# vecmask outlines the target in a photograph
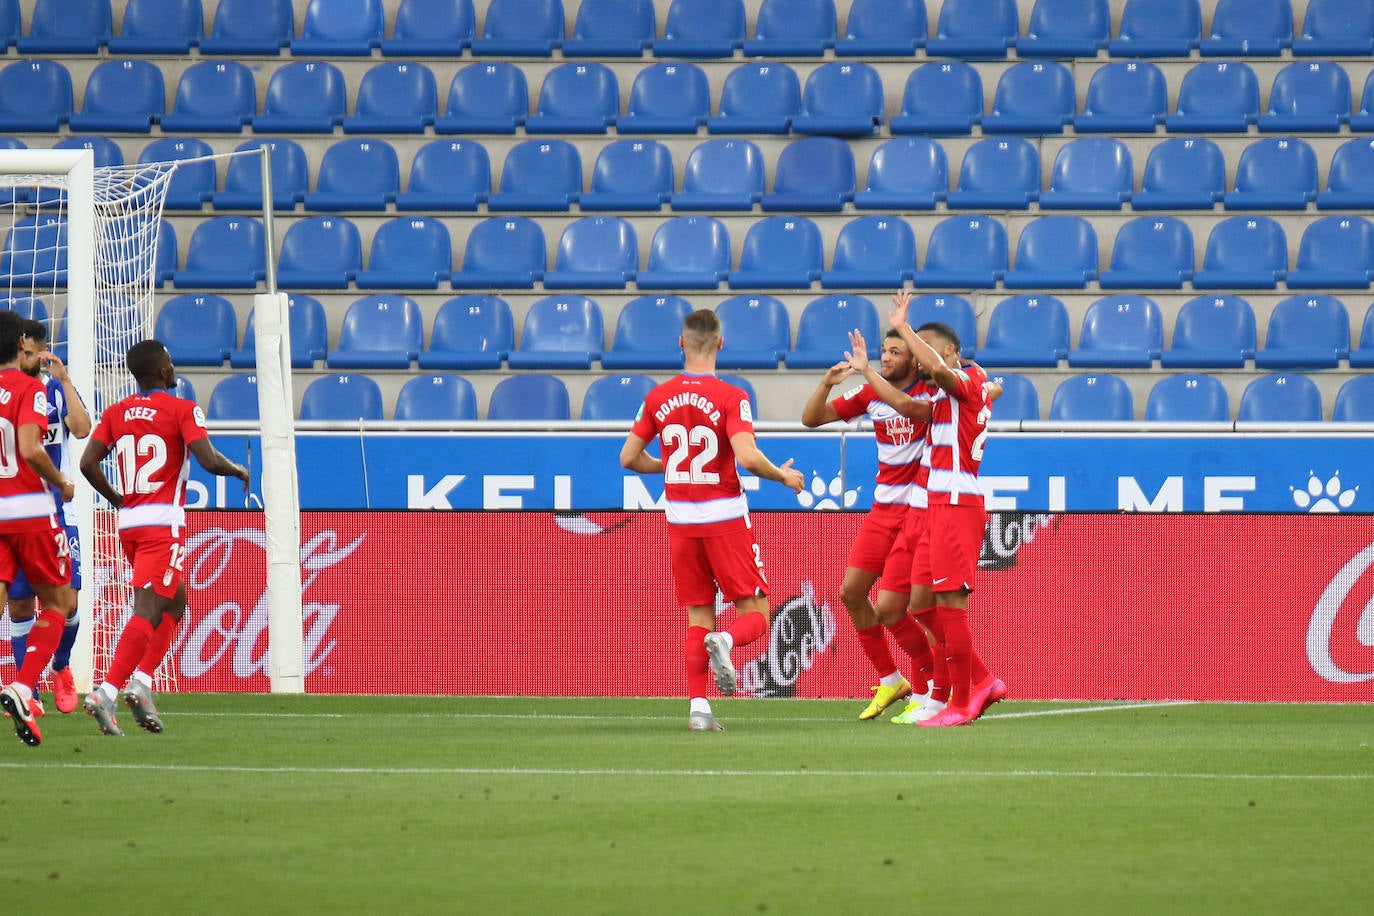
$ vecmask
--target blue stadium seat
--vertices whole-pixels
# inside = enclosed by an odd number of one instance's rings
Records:
[[[984,344],[977,349],[978,362],[985,366],[1057,367],[1059,361],[1067,357],[1070,339],[1069,319],[1066,307],[1056,297],[1043,295],[1016,295],[1003,300],[995,306],[989,318],[987,333]]]
[[[710,115],[711,91],[706,74],[698,65],[685,62],[669,62],[650,65],[640,70],[633,81],[626,114],[616,120],[617,134],[662,133],[679,133],[694,134]]]
[[[1289,271],[1286,280],[1289,289],[1351,288],[1367,289],[1374,274],[1374,224],[1361,216],[1325,216],[1307,225],[1300,240],[1295,269]]]
[[[71,116],[74,104],[73,88],[70,73],[62,64],[51,61],[27,59],[13,61],[0,70],[0,130],[12,132],[40,132],[55,133]]]
[[[1198,47],[1202,56],[1277,56],[1292,44],[1293,28],[1293,16],[1290,0],[1218,0],[1213,13],[1209,36],[1201,40]]]
[[[153,256],[153,286],[160,289],[177,267],[178,246],[175,231],[171,220],[158,220],[155,225],[148,215],[134,212],[111,217],[106,223],[105,234],[106,243],[121,251],[138,251],[136,259],[142,261],[147,255],[148,243],[151,238],[156,252]]]
[[[1192,233],[1186,222],[1176,217],[1141,216],[1131,220],[1120,227],[1114,241],[1110,267],[1099,275],[1099,285],[1104,289],[1180,289],[1185,281],[1191,280],[1194,272],[1194,242]]]
[[[1060,209],[1079,210],[1096,209],[1117,210],[1128,201],[1134,186],[1133,163],[1130,151],[1122,141],[1106,137],[1083,137],[1069,141],[1055,154],[1049,188],[1038,196],[1041,209]]]
[[[1169,133],[1243,133],[1259,119],[1259,86],[1254,70],[1243,62],[1197,63],[1185,73],[1181,83],[1174,113],[1166,116],[1165,125]]]
[[[333,420],[340,421],[381,420],[385,417],[379,384],[369,377],[354,373],[338,373],[317,377],[307,385],[302,397],[299,415],[300,420]]]
[[[972,305],[961,296],[950,294],[927,294],[912,298],[908,307],[908,321],[915,329],[928,322],[941,322],[955,331],[959,338],[962,357],[969,359],[974,357],[977,343],[976,320]]]
[[[1064,65],[1051,61],[1027,61],[1010,66],[1003,71],[996,85],[992,111],[981,119],[983,133],[1040,134],[1060,134],[1073,119],[1075,111],[1075,91],[1072,73]]]
[[[797,139],[783,148],[776,163],[772,190],[761,195],[760,206],[765,211],[813,211],[838,212],[854,197],[856,185],[854,158],[848,143],[842,138],[831,136],[811,136]]]
[[[665,221],[655,230],[650,246],[646,270],[637,273],[636,284],[640,289],[715,289],[726,278],[731,266],[731,246],[727,229],[721,221],[713,217],[702,215],[677,217]]]
[[[564,9],[561,0],[489,0],[481,35],[472,41],[470,47],[473,54],[480,56],[516,57],[522,56],[549,57],[564,39]]]
[[[239,56],[256,55],[276,56],[294,37],[295,29],[292,0],[218,0],[210,35],[200,40],[198,47],[203,54]]]
[[[584,394],[580,418],[584,420],[601,421],[618,420],[631,421],[635,419],[647,395],[657,385],[653,379],[639,374],[617,374],[602,377],[593,381]]]
[[[18,0],[0,0],[0,49],[7,49],[14,45],[21,33],[21,13]]]
[[[641,57],[656,36],[657,22],[653,0],[580,0],[572,36],[562,42],[563,57]]]
[[[141,150],[138,163],[147,163],[176,161],[180,163],[173,172],[165,193],[163,208],[171,210],[201,210],[205,202],[209,201],[216,188],[217,178],[212,149],[207,142],[195,138],[163,137],[150,142]]]
[[[1018,239],[1013,266],[1003,277],[1003,284],[1007,289],[1084,288],[1088,282],[1096,279],[1098,267],[1098,245],[1096,233],[1091,223],[1079,216],[1064,215],[1060,216],[1042,216],[1025,224]]]
[[[452,268],[453,250],[449,232],[445,224],[436,218],[417,213],[388,220],[378,227],[372,239],[366,270],[359,270],[354,280],[359,289],[435,289],[449,277]]]
[[[519,67],[504,60],[471,64],[457,71],[451,82],[445,112],[436,119],[434,126],[436,133],[479,133],[510,134],[523,124],[529,113],[528,86],[524,71]]]
[[[1181,374],[1163,378],[1153,385],[1148,396],[1145,414],[1145,421],[1164,422],[1224,422],[1230,419],[1229,397],[1225,387],[1216,377],[1204,374]]]
[[[215,385],[211,392],[206,410],[207,419],[227,421],[234,420],[258,421],[259,411],[256,374],[235,374],[223,377]]]
[[[1287,240],[1282,226],[1270,216],[1254,215],[1227,218],[1213,227],[1207,240],[1202,267],[1193,277],[1193,286],[1197,289],[1272,289],[1285,277],[1287,269]]]
[[[906,80],[900,112],[889,120],[889,130],[894,134],[962,135],[971,133],[973,127],[981,122],[983,115],[983,85],[978,71],[967,62],[952,60],[926,63],[914,69]]]
[[[277,284],[284,289],[347,289],[362,266],[362,250],[360,234],[355,224],[348,218],[334,215],[319,215],[301,219],[292,223],[283,233],[277,271]]]
[[[10,289],[35,288],[52,285],[65,286],[67,278],[67,224],[65,219],[53,213],[47,213],[22,217],[15,221],[6,234],[0,261],[0,276],[8,276]]]
[[[855,209],[906,210],[933,210],[949,194],[949,179],[946,152],[940,144],[926,137],[902,136],[885,141],[875,149],[869,163],[865,187],[854,195]]]
[[[257,219],[237,216],[224,216],[205,220],[197,225],[188,243],[185,268],[174,272],[171,280],[177,288],[229,288],[252,289],[265,277],[265,256],[262,225]]]
[[[275,210],[291,210],[303,199],[308,187],[308,165],[304,150],[296,141],[284,138],[248,140],[236,147],[235,153],[268,147],[271,166],[272,204]],[[261,160],[256,156],[235,156],[228,161],[224,189],[213,194],[212,201],[215,209],[240,209],[257,210],[262,208],[262,183]]]
[[[93,153],[93,164],[96,168],[125,165],[125,158],[122,149],[118,143],[111,138],[98,136],[84,137],[71,136],[52,144],[54,149],[90,149]],[[50,189],[40,189],[38,197],[40,201],[56,198],[49,195]]]
[[[1276,373],[1257,378],[1248,383],[1242,393],[1237,415],[1238,422],[1318,422],[1322,420],[1322,400],[1320,390],[1313,380],[1303,375],[1288,373]]]
[[[155,288],[161,288],[172,276],[178,265],[178,245],[174,227],[169,220],[160,220],[158,226],[154,284]]]
[[[1003,58],[1019,34],[1019,18],[1015,0],[946,0],[941,6],[937,22],[936,36],[926,42],[926,52],[929,57],[972,58]]]
[[[1224,156],[1217,144],[1205,138],[1172,138],[1155,144],[1146,158],[1140,189],[1132,194],[1131,207],[1136,210],[1181,209],[1212,209],[1225,193],[1226,168]]]
[[[328,328],[325,310],[319,300],[305,294],[293,294],[288,297],[288,317],[290,340],[290,357],[293,368],[312,368],[316,362],[324,359],[327,345]],[[255,311],[250,311],[245,331],[242,349],[230,352],[230,365],[235,368],[250,368],[256,365]]]
[[[674,174],[671,152],[663,143],[649,139],[623,139],[608,143],[599,150],[593,169],[590,191],[580,196],[579,205],[583,211],[616,210],[637,210],[658,211],[672,195]]]
[[[994,382],[1002,387],[1003,392],[994,402],[992,408],[992,420],[1009,422],[1036,421],[1040,420],[1040,405],[1039,394],[1033,381],[1025,376],[1019,374],[998,372],[988,374],[989,381]]]
[[[569,393],[565,384],[555,376],[538,373],[530,373],[503,378],[494,388],[489,399],[486,420],[506,421],[568,420],[571,416]]]
[[[758,409],[756,394],[752,383],[745,377],[726,373],[718,372],[716,376],[723,381],[744,391],[748,398],[755,421],[761,419]]]
[[[1202,18],[1199,0],[1128,0],[1123,8],[1118,37],[1108,43],[1109,55],[1113,57],[1186,57],[1201,41]]]
[[[1374,52],[1374,5],[1362,0],[1308,0],[1301,35],[1291,43],[1293,56],[1367,56]]]
[[[616,75],[608,66],[595,62],[572,62],[557,66],[548,72],[542,83],[534,115],[527,118],[524,125],[528,134],[604,134],[610,126],[614,125],[619,113],[619,87]]]
[[[1175,319],[1171,347],[1161,354],[1161,365],[1165,368],[1243,368],[1246,362],[1254,357],[1257,339],[1256,320],[1252,307],[1245,299],[1231,295],[1199,296],[1183,304]]]
[[[525,317],[518,347],[509,353],[507,360],[511,369],[587,369],[600,358],[605,342],[604,321],[600,306],[593,300],[577,293],[545,297],[532,304]]]
[[[1083,111],[1075,116],[1073,126],[1076,134],[1095,133],[1154,133],[1157,126],[1163,123],[1168,111],[1167,85],[1161,69],[1151,61],[1114,61],[1097,69],[1089,80]]]
[[[514,347],[514,326],[512,312],[505,300],[487,294],[467,294],[449,299],[440,306],[434,320],[429,348],[421,351],[417,361],[420,369],[498,369]]]
[[[1353,368],[1374,368],[1374,303],[1366,311],[1362,324],[1358,348],[1352,348],[1349,357],[1349,365]]]
[[[850,0],[844,34],[835,43],[835,53],[837,57],[911,56],[919,48],[924,46],[927,35],[927,15],[924,0]]]
[[[67,54],[95,54],[109,41],[113,31],[112,13],[110,0],[36,0],[32,8],[32,16],[28,32],[17,40],[16,46],[20,55]]]
[[[1284,299],[1275,305],[1269,317],[1264,346],[1256,351],[1254,359],[1256,368],[1271,369],[1300,369],[1305,370],[1335,368],[1350,355],[1350,319],[1344,303],[1330,295],[1296,295]]]
[[[1038,198],[1040,186],[1040,157],[1035,146],[1025,139],[1016,137],[987,137],[966,148],[961,164],[957,187],[946,196],[947,205],[953,209],[1025,209]]]
[[[472,421],[478,418],[475,389],[467,379],[451,374],[427,374],[413,377],[406,382],[398,393],[393,418],[399,421]]]
[[[1366,78],[1362,88],[1361,103],[1359,111],[1352,115],[1349,122],[1349,126],[1352,133],[1368,132],[1374,129],[1374,70]]]
[[[936,224],[928,241],[924,265],[913,274],[913,285],[919,288],[994,288],[1007,270],[1009,253],[1006,231],[998,220],[984,215],[948,217]]]
[[[433,72],[423,64],[408,61],[378,63],[365,72],[359,84],[354,114],[344,118],[342,124],[345,133],[374,133],[419,134],[434,123],[437,115],[437,88]]]
[[[509,149],[504,161],[497,191],[488,197],[488,209],[495,211],[519,210],[566,211],[579,198],[582,188],[582,170],[580,154],[571,143],[561,139],[548,138],[521,141]]]
[[[253,118],[256,108],[256,86],[252,71],[244,65],[235,61],[215,61],[205,60],[192,65],[183,72],[179,81],[171,111],[163,115],[159,122],[164,132],[217,133],[239,133]]]
[[[861,61],[834,61],[819,66],[808,75],[804,85],[800,110],[791,120],[790,127],[793,132],[807,134],[823,134],[839,136],[871,136],[884,118],[884,97],[881,79],[876,69]]]
[[[380,211],[395,200],[400,186],[399,160],[395,149],[389,142],[372,138],[338,140],[326,149],[321,160],[315,190],[305,194],[304,201],[307,210],[324,211],[358,210],[363,211]]]
[[[721,323],[722,345],[717,358],[717,365],[724,369],[776,369],[791,344],[790,320],[786,305],[774,297],[742,295],[723,300],[715,309]]]
[[[717,115],[707,118],[708,133],[751,133],[788,134],[792,120],[801,109],[801,83],[796,71],[786,64],[774,62],[746,62],[736,67],[726,76],[722,89]]]
[[[638,243],[634,227],[625,219],[614,216],[587,216],[570,223],[562,232],[556,252],[554,269],[546,272],[543,279],[545,289],[622,289],[633,280],[638,267]]]
[[[534,282],[542,278],[546,265],[546,247],[543,232],[538,224],[526,217],[496,217],[479,222],[468,235],[461,270],[453,272],[449,281],[455,289],[533,288]]]
[[[296,61],[280,67],[269,78],[262,112],[252,118],[253,131],[260,133],[332,133],[346,115],[346,90],[344,77],[338,67],[326,61]]]
[[[1105,297],[1092,302],[1085,312],[1079,335],[1079,346],[1068,351],[1068,362],[1071,367],[1113,367],[1149,369],[1161,355],[1163,347],[1163,318],[1158,305],[1150,298],[1140,295],[1119,294]]]
[[[16,188],[0,188],[0,205],[8,206],[17,201],[26,202],[32,199],[32,195],[28,189]],[[28,145],[14,137],[0,137],[0,149],[7,150],[19,150],[28,149]]]
[[[10,295],[0,296],[0,309],[14,312],[24,318],[36,320],[46,324],[50,321],[50,314],[46,304],[43,299],[35,296],[19,295]]]
[[[685,166],[682,190],[671,195],[671,205],[673,210],[749,210],[761,199],[764,187],[765,169],[760,149],[750,140],[721,138],[704,141],[696,146],[689,153]]]
[[[828,289],[883,289],[900,288],[911,278],[916,266],[916,247],[914,234],[909,224],[899,217],[871,215],[852,219],[841,227],[835,244],[831,269],[821,272],[821,286]]]
[[[1052,57],[1057,58],[1094,57],[1100,49],[1105,48],[1110,37],[1111,15],[1107,0],[1035,0],[1031,10],[1027,32],[1016,40],[1015,46],[1018,57]]]
[[[1374,139],[1354,138],[1344,142],[1333,152],[1328,172],[1326,189],[1318,193],[1316,203],[1318,210],[1374,209]]]
[[[164,343],[177,366],[220,366],[237,346],[237,318],[233,304],[221,296],[206,294],[182,294],[164,301],[158,309],[154,329],[154,337]]]
[[[1088,373],[1069,377],[1059,384],[1051,400],[1049,419],[1055,421],[1082,422],[1111,422],[1130,421],[1134,419],[1133,397],[1129,385],[1117,376],[1099,373]]]
[[[1342,65],[1324,61],[1309,60],[1286,65],[1274,78],[1267,111],[1258,118],[1259,130],[1265,132],[1337,132],[1350,120],[1352,105],[1351,89],[1348,73]]]
[[[1318,183],[1317,161],[1312,146],[1299,138],[1267,138],[1252,142],[1242,150],[1237,163],[1234,190],[1224,195],[1223,202],[1227,210],[1302,210],[1316,198]]]
[[[71,130],[79,132],[120,132],[149,133],[154,122],[165,112],[165,85],[161,69],[148,61],[130,58],[99,63],[91,72],[86,81],[81,111],[72,113],[67,122]]]
[[[110,38],[107,44],[110,53],[115,55],[132,54],[168,54],[185,55],[202,38],[204,31],[203,5],[197,0],[130,0],[124,10],[120,33]]]
[[[382,38],[381,49],[384,56],[413,58],[424,57],[459,57],[468,48],[475,35],[476,19],[473,0],[400,0],[391,36]]]
[[[776,216],[758,220],[751,225],[744,239],[738,268],[727,275],[728,286],[733,289],[785,288],[805,289],[821,275],[823,254],[821,235],[816,223],[804,217]]]
[[[680,369],[683,364],[683,353],[679,343],[685,318],[693,309],[687,300],[675,295],[659,296],[642,296],[629,301],[623,306],[617,319],[612,347],[601,354],[601,365],[608,370],[637,369]]]
[[[672,0],[666,15],[663,37],[652,42],[655,57],[730,57],[735,50],[742,47],[746,30],[746,14],[743,0]]]
[[[341,323],[338,348],[328,350],[325,363],[328,368],[407,369],[416,359],[423,346],[423,320],[418,304],[411,298],[398,294],[373,294],[356,300],[348,306]]]
[[[795,346],[785,352],[784,358],[788,368],[827,369],[843,359],[845,351],[849,350],[848,333],[855,329],[860,330],[869,346],[875,352],[881,347],[882,333],[876,306],[866,297],[849,295],[828,295],[814,300],[806,305],[800,316]]]
[[[1374,422],[1374,375],[1365,374],[1354,377],[1342,384],[1336,395],[1331,420],[1337,422]]]
[[[479,142],[458,139],[437,139],[426,144],[417,150],[413,158],[406,190],[397,195],[395,204],[398,211],[473,211],[486,202],[491,191],[491,176],[489,154]]]
[[[373,49],[380,47],[384,29],[384,14],[381,0],[309,0],[304,13],[301,35],[290,42],[290,53],[295,56],[317,56],[328,57],[369,56]]]
[[[834,46],[837,35],[837,12],[834,0],[762,0],[756,19],[753,37],[744,42],[743,49],[745,57],[818,57]]]

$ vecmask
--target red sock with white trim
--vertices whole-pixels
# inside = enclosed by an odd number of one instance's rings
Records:
[[[160,622],[153,632],[136,670],[147,675],[150,681],[165,658],[175,637],[179,623],[168,614],[164,613]]]
[[[972,639],[966,609],[939,605],[936,609],[943,627],[947,661],[950,679],[950,705],[962,709],[967,708],[970,699],[972,667]]]
[[[929,631],[934,643],[933,653],[932,699],[948,703],[950,694],[950,682],[945,647],[944,632],[935,605],[914,613],[917,621]]]
[[[896,673],[897,667],[888,645],[885,629],[881,624],[861,629],[855,629],[860,647],[869,660],[880,679]]]
[[[909,613],[904,613],[896,622],[887,625],[898,644],[911,659],[920,683],[914,685],[921,694],[925,691],[926,682],[932,678],[934,661],[929,638],[926,632]]]
[[[126,624],[115,647],[114,658],[105,676],[105,681],[117,690],[122,689],[127,683],[129,678],[142,659],[154,634],[154,627],[147,619],[134,615]]]
[[[761,638],[768,632],[768,619],[763,613],[751,611],[737,615],[735,619],[726,631],[731,635],[735,649],[747,645]]]
[[[29,687],[32,692],[36,692],[36,686],[43,672],[55,653],[62,636],[66,618],[60,611],[45,609],[38,614],[34,624],[28,635],[25,654],[16,681]]]
[[[684,643],[684,665],[686,673],[689,699],[706,698],[709,682],[709,656],[704,644],[705,637],[710,632],[707,628],[698,626],[689,626]]]

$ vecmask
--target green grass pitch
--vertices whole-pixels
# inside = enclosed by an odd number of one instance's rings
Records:
[[[717,700],[724,733],[688,733],[682,700],[194,695],[163,695],[166,733],[147,735],[121,709],[126,738],[102,737],[85,715],[45,717],[43,747],[0,744],[0,848],[6,851],[5,911],[85,914],[536,913],[1284,913],[1366,913],[1374,900],[1374,705],[1002,703],[970,728],[926,729],[856,721],[857,701]]]

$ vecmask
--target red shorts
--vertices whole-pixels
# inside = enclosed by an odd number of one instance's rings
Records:
[[[929,584],[936,594],[961,590],[973,591],[986,527],[987,516],[984,507],[933,503],[927,510],[927,530],[916,549],[912,566],[912,584]]]
[[[913,565],[915,552],[925,533],[927,524],[926,516],[927,509],[908,507],[903,529],[894,542],[883,570],[880,585],[882,591],[910,593],[913,582]]]
[[[173,534],[171,528],[150,526],[120,530],[119,538],[126,557],[133,568],[131,586],[135,591],[149,586],[159,595],[166,598],[175,598],[182,581],[184,557],[183,537]]]
[[[70,583],[71,570],[66,532],[62,525],[53,524],[28,531],[7,531],[0,534],[0,578],[8,584],[13,582],[17,572],[21,570],[30,584],[65,585]]]
[[[847,567],[854,568],[878,574],[884,573],[887,560],[905,525],[908,507],[904,504],[875,503],[863,520],[860,530],[852,546],[846,563]]]
[[[726,601],[749,596],[766,597],[768,588],[759,549],[747,520],[741,519],[739,528],[702,536],[691,533],[691,526],[670,526],[670,545],[671,563],[677,599],[682,607],[715,605],[717,587]]]

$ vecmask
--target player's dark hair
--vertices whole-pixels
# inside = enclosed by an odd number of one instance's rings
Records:
[[[13,311],[7,310],[0,310],[0,364],[6,364],[16,361],[19,353],[20,339],[24,336],[23,329],[23,319]]]
[[[709,309],[699,309],[690,313],[684,320],[684,332],[692,332],[707,335],[716,335],[720,333],[721,326],[719,318],[715,312]]]
[[[135,380],[143,387],[147,383],[156,382],[160,369],[170,357],[165,345],[156,339],[146,339],[131,346],[126,355],[126,367]]]
[[[884,339],[901,338],[901,332],[896,328],[889,328],[884,335]]]
[[[962,349],[960,340],[956,331],[949,325],[939,322],[926,322],[916,329],[918,334],[923,331],[931,331],[948,343],[952,344],[957,351]]]
[[[30,318],[28,319],[22,319],[22,336],[37,343],[46,343],[47,339],[47,330],[44,323],[35,319]]]

